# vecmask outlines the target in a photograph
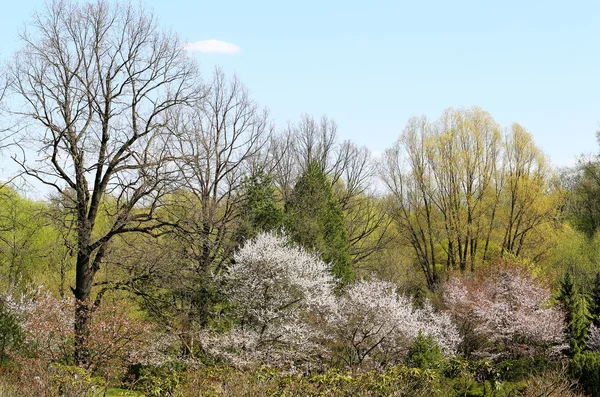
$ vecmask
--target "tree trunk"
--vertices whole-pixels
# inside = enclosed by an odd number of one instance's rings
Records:
[[[90,300],[94,273],[90,265],[90,256],[87,249],[80,249],[78,254],[76,268],[76,287],[73,291],[76,300],[75,310],[74,333],[75,331],[74,359],[75,365],[85,368],[89,367],[89,342],[90,332],[89,327],[91,319],[92,311]]]

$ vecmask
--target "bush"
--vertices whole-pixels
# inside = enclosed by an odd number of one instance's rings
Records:
[[[580,386],[583,392],[589,394],[594,397],[600,396],[600,352],[585,351],[585,352],[575,355],[571,361],[570,365],[570,369],[573,376],[579,379]]]
[[[446,364],[446,361],[439,347],[430,335],[425,335],[420,331],[414,343],[409,349],[406,362],[409,367],[424,369],[435,369],[439,370],[444,368]]]
[[[449,395],[442,392],[442,380],[438,372],[431,370],[424,370],[402,366],[393,366],[382,372],[374,371],[355,373],[340,371],[332,369],[320,374],[283,373],[276,369],[265,367],[249,369],[242,371],[227,367],[204,367],[189,374],[188,379],[182,390],[183,396],[285,396],[289,397],[320,396],[357,396],[368,397],[373,396],[424,397]]]
[[[13,369],[3,374],[0,378],[0,396],[21,397],[99,397],[104,395],[107,388],[106,382],[99,378],[91,376],[90,372],[78,367],[55,364],[49,364],[39,359],[31,359],[19,358]]]
[[[4,302],[0,300],[0,366],[4,365],[8,356],[8,353],[19,348],[23,340],[23,333],[19,322],[17,318],[8,308]]]
[[[522,393],[522,397],[576,397],[581,395],[573,391],[573,390],[577,383],[569,378],[568,374],[564,367],[558,369],[546,371],[529,379],[525,388]]]
[[[132,386],[136,390],[143,392],[147,396],[181,396],[180,388],[184,381],[185,377],[184,369],[179,365],[172,363],[157,367],[151,366],[140,366],[137,379]]]
[[[531,271],[519,265],[502,261],[486,272],[482,271],[473,277],[453,277],[444,284],[444,301],[463,330],[471,332],[465,339],[475,344],[469,348],[474,350],[473,355],[490,360],[499,361],[507,358],[534,357],[552,357],[565,347],[564,332],[564,315],[559,307],[551,306],[551,291],[540,278],[535,276]]]
[[[278,363],[284,365],[333,363],[358,368],[369,362],[376,367],[403,363],[408,350],[420,331],[430,336],[444,356],[452,356],[461,340],[460,334],[448,314],[435,311],[429,302],[424,302],[421,308],[415,308],[410,298],[397,292],[397,286],[389,281],[362,280],[346,286],[337,296],[334,291],[336,284],[325,263],[316,256],[288,243],[284,237],[269,233],[263,233],[246,243],[235,256],[235,260],[222,279],[231,305],[233,324],[230,330],[224,333],[200,331],[202,346],[209,354],[225,359],[234,365],[241,366]]]

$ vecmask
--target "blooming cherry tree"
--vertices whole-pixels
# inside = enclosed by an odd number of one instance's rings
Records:
[[[508,355],[519,355],[534,356],[540,354],[549,354],[560,351],[564,343],[563,328],[563,312],[558,308],[550,304],[551,292],[526,270],[514,265],[505,265],[491,273],[469,279],[464,277],[453,277],[444,285],[444,299],[450,310],[460,320],[472,324],[472,328],[476,334],[485,338],[489,343],[485,346],[480,346],[477,353],[488,358],[495,358]]]
[[[234,262],[222,278],[225,285],[225,291],[229,297],[237,323],[228,333],[220,335],[205,333],[202,337],[204,347],[211,352],[231,359],[239,364],[254,362],[292,361],[304,359],[312,355],[321,353],[320,339],[326,337],[324,325],[336,310],[336,301],[333,291],[336,281],[329,271],[329,267],[315,255],[289,243],[285,236],[279,236],[273,233],[263,233],[246,243],[234,256]]]
[[[453,354],[461,340],[458,331],[448,315],[435,312],[429,303],[422,309],[415,309],[408,297],[398,294],[393,283],[381,281],[359,281],[346,287],[338,297],[335,293],[336,279],[332,276],[327,265],[316,256],[288,243],[285,236],[265,233],[246,243],[234,258],[234,262],[222,279],[238,322],[227,332],[220,334],[205,332],[201,338],[205,349],[237,364],[309,361],[317,357],[333,353],[337,359],[349,365],[361,365],[368,357],[382,364],[401,361],[420,331],[432,337],[446,355]]]
[[[340,358],[349,365],[360,365],[367,357],[382,363],[402,362],[410,346],[421,332],[426,335],[430,335],[439,346],[444,354],[448,356],[454,354],[461,339],[459,332],[447,314],[435,312],[428,301],[422,309],[415,308],[409,298],[396,292],[397,288],[392,282],[376,281],[359,281],[349,287],[339,300],[339,307],[337,320],[333,327],[342,346]]]

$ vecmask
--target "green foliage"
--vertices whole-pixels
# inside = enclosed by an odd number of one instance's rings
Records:
[[[584,350],[589,335],[590,321],[591,316],[588,307],[588,303],[586,297],[578,292],[570,273],[566,273],[560,283],[560,292],[558,298],[562,303],[566,311],[565,322],[566,329],[565,330],[569,346],[569,354],[572,356],[578,354]]]
[[[345,227],[343,211],[334,196],[330,182],[317,161],[312,161],[305,172],[298,180],[292,192],[290,200],[286,204],[286,228],[295,242],[308,249],[314,249],[321,253],[323,260],[332,265],[332,273],[338,277],[344,284],[354,279],[354,273],[351,265],[349,237]]]
[[[275,195],[275,190],[270,177],[261,171],[257,174],[245,178],[241,185],[240,204],[239,208],[240,220],[235,239],[240,243],[247,239],[255,238],[260,232],[268,232],[280,228],[283,222],[283,210],[277,203]]]
[[[600,352],[585,351],[585,352],[575,355],[570,363],[570,368],[571,372],[579,381],[582,391],[594,397],[600,396]]]
[[[575,168],[568,174],[563,176],[564,182],[567,186],[567,198],[566,215],[575,228],[583,232],[590,238],[594,236],[600,226],[600,164],[598,156],[588,159],[581,159]]]
[[[142,392],[148,397],[153,396],[161,397],[162,396],[182,396],[180,389],[184,380],[184,372],[180,365],[166,364],[158,367],[152,366],[144,366],[139,368],[138,377],[133,385],[135,389]]]
[[[590,296],[590,313],[592,322],[597,326],[600,327],[600,272],[598,272],[595,277]]]
[[[8,357],[7,352],[13,351],[21,345],[23,338],[23,333],[17,318],[8,310],[4,302],[0,301],[0,366],[4,365],[6,360]]]
[[[423,397],[448,395],[443,390],[442,378],[438,372],[402,366],[393,366],[384,371],[373,371],[354,373],[332,369],[317,374],[305,373],[285,373],[266,367],[244,371],[235,370],[229,367],[213,367],[203,368],[195,372],[194,376],[190,376],[184,390],[184,395],[221,396],[285,396],[289,397],[320,396],[376,396],[380,397],[397,396]]]
[[[5,186],[0,188],[0,284],[13,286],[34,281],[42,281],[39,277],[47,267],[48,259],[57,248],[55,242],[56,232],[50,228],[49,223],[45,216],[46,205],[42,203],[36,203],[21,196],[15,191]]]
[[[441,352],[440,347],[436,344],[431,335],[424,335],[420,332],[413,344],[409,349],[406,362],[409,367],[424,369],[434,369],[439,370],[445,368],[446,362]]]
[[[532,358],[520,357],[522,358],[505,360],[497,364],[494,369],[494,375],[496,379],[500,379],[503,381],[514,382],[518,382],[526,380],[533,374],[541,374],[548,370],[552,369],[555,363],[545,358]]]

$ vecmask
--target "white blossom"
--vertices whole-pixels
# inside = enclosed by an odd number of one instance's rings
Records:
[[[316,256],[288,243],[285,236],[265,233],[246,243],[234,257],[234,262],[222,278],[236,318],[235,325],[226,333],[218,333],[205,330],[199,333],[205,350],[239,365],[258,363],[290,363],[308,361],[331,354],[351,365],[360,364],[368,358],[381,363],[401,361],[420,332],[432,337],[446,356],[454,354],[461,339],[457,329],[447,314],[435,312],[428,302],[423,309],[414,308],[410,298],[397,293],[395,284],[383,281],[359,281],[346,287],[338,297],[335,293],[336,279],[330,273],[329,266]]]
[[[204,333],[203,342],[206,349],[214,353],[230,358],[239,363],[255,361],[263,362],[270,358],[279,361],[289,361],[304,359],[313,354],[320,354],[322,349],[319,340],[325,337],[323,324],[328,322],[328,318],[335,314],[336,300],[333,291],[336,281],[329,271],[329,266],[318,257],[288,243],[285,237],[269,233],[264,233],[246,243],[234,257],[234,262],[223,277],[228,295],[232,304],[239,323],[229,333],[219,336]]]
[[[600,328],[596,326],[596,325],[592,323],[590,327],[590,331],[587,343],[586,345],[590,350],[595,351],[600,351]]]
[[[435,312],[428,301],[423,309],[415,308],[408,297],[398,294],[395,285],[389,282],[377,281],[359,281],[349,287],[339,300],[338,323],[334,326],[339,339],[347,348],[343,350],[345,356],[341,358],[349,364],[360,364],[365,358],[369,357],[381,362],[397,362],[403,360],[408,349],[420,332],[431,337],[440,347],[445,356],[453,355],[462,338],[448,315]]]

